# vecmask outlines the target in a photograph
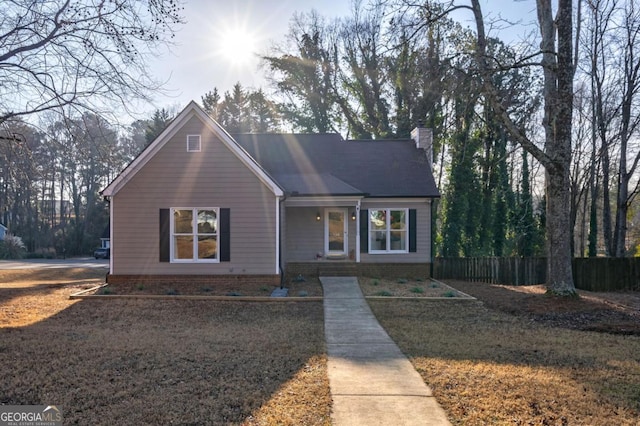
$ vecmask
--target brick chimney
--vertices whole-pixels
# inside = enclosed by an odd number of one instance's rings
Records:
[[[433,134],[432,129],[423,127],[420,123],[419,126],[415,128],[411,131],[411,138],[415,143],[417,148],[425,150],[426,155],[430,166],[434,165],[433,164]]]

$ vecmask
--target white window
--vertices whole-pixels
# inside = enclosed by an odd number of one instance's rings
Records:
[[[201,150],[201,135],[187,135],[187,152],[200,152]]]
[[[219,208],[171,208],[171,262],[219,262],[218,237],[218,226]]]
[[[377,254],[386,253],[408,253],[408,209],[369,209],[369,253]]]

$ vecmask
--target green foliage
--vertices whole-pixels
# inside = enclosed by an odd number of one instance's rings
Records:
[[[201,97],[204,109],[212,118],[218,122],[230,133],[266,133],[279,131],[281,118],[276,104],[266,96],[262,90],[253,91],[246,89],[238,82],[233,87],[232,92],[225,92],[222,100],[216,87]]]
[[[461,130],[453,135],[450,141],[452,153],[449,182],[443,198],[443,243],[442,252],[444,257],[457,257],[474,255],[477,248],[479,223],[481,209],[476,208],[481,205],[479,181],[477,171],[477,154],[480,140],[471,136],[467,130]]]
[[[540,228],[534,219],[528,165],[525,158],[521,169],[516,157],[509,155],[515,144],[501,122],[500,115],[483,97],[482,92],[472,76],[460,71],[451,99],[452,105],[451,130],[443,138],[449,149],[450,159],[440,215],[442,224],[437,239],[437,252],[443,257],[498,256],[509,256],[523,251],[534,254],[539,246]],[[538,100],[535,94],[536,81],[529,70],[507,69],[492,73],[493,84],[501,95],[509,99],[510,116],[520,126],[525,126],[538,105]],[[490,39],[487,48],[489,53],[503,63],[512,63],[516,53],[500,41]],[[466,68],[472,68],[474,64],[466,63]],[[466,61],[473,61],[473,57],[467,57]],[[530,247],[520,247],[524,242]],[[528,231],[523,237],[522,230]],[[522,169],[522,177],[517,174]]]
[[[275,83],[283,101],[279,106],[285,120],[293,125],[295,130],[307,133],[325,133],[332,130],[337,119],[336,112],[336,102],[334,81],[335,77],[335,67],[332,61],[332,47],[325,35],[321,18],[317,14],[299,15],[290,28],[290,39],[294,47],[291,51],[279,52],[272,56],[261,57],[269,70],[277,78]]]
[[[393,296],[393,293],[388,290],[383,290],[376,292],[375,295],[378,296],[388,297]]]
[[[421,294],[424,293],[425,290],[421,287],[412,287],[410,291],[417,294]]]
[[[156,109],[151,119],[148,123],[145,133],[145,136],[147,145],[157,138],[168,125],[173,118],[167,109],[163,108],[161,109]]]
[[[408,282],[408,280],[403,278],[401,278],[397,280],[397,283],[402,284],[404,284]]]
[[[517,238],[517,256],[530,257],[534,255],[536,251],[536,245],[538,233],[537,227],[534,219],[532,198],[530,188],[529,179],[528,154],[523,150],[522,159],[522,172],[520,196],[516,219],[515,230]]]

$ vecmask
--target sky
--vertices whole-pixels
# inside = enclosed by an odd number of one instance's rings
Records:
[[[244,88],[267,88],[264,73],[260,68],[257,54],[265,54],[273,44],[283,42],[294,13],[308,12],[314,9],[327,19],[349,16],[352,8],[351,0],[186,0],[184,14],[186,22],[177,33],[174,46],[158,55],[149,65],[156,79],[166,83],[167,94],[157,94],[151,113],[156,108],[173,108],[179,111],[191,100],[200,101],[202,95],[216,87],[222,95],[231,89],[235,83],[240,82]],[[484,14],[494,18],[501,16],[511,21],[531,22],[535,5],[535,0],[481,0]],[[466,25],[471,25],[471,13],[467,11],[455,15]],[[516,37],[525,31],[521,28],[509,32],[506,37]]]

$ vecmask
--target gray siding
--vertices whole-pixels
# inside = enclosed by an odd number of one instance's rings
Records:
[[[417,251],[412,253],[386,254],[375,254],[361,253],[361,263],[410,263],[431,262],[431,201],[415,202],[408,202],[378,201],[374,199],[364,199],[360,208],[364,209],[387,208],[401,208],[416,209],[416,218],[417,230],[416,234],[417,244]]]
[[[316,260],[316,253],[324,253],[324,218],[320,221],[316,221],[316,215],[318,211],[323,216],[323,209],[312,207],[286,207],[286,254],[285,258],[287,262],[306,261]]]
[[[287,207],[285,211],[284,242],[283,248],[284,262],[307,262],[316,260],[316,253],[324,253],[324,214],[325,208],[348,208],[348,252],[356,251],[357,227],[357,222],[351,220],[351,213],[355,210],[354,206],[330,206],[325,207]],[[414,263],[431,262],[431,201],[409,202],[380,201],[371,199],[363,199],[361,209],[380,208],[401,208],[416,209],[416,220],[417,226],[416,235],[417,243],[416,252],[396,254],[376,254],[360,253],[361,263]],[[321,215],[321,221],[316,221],[316,213]]]
[[[161,275],[200,274],[274,274],[278,272],[276,268],[276,196],[194,115],[113,198],[113,237],[112,243],[113,274],[157,274]],[[231,261],[211,264],[182,264],[159,262],[159,209],[172,207],[213,207],[230,208],[231,226]],[[186,152],[186,138],[187,134],[202,134],[202,152]]]
[[[286,214],[285,262],[306,262],[316,260],[316,253],[324,255],[325,241],[324,242],[325,223],[325,207],[286,207]],[[356,249],[356,221],[351,221],[351,213],[355,210],[355,206],[333,206],[327,208],[348,208],[348,254]],[[321,220],[317,222],[316,217],[317,213],[320,213]]]

